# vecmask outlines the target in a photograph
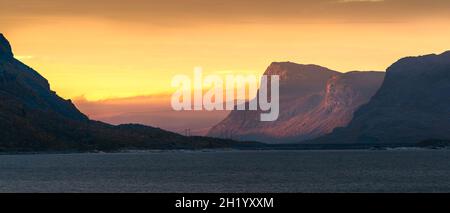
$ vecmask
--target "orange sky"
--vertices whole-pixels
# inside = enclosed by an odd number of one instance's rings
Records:
[[[12,43],[16,57],[34,68],[49,80],[53,90],[65,98],[82,99],[83,103],[107,99],[165,94],[169,94],[173,90],[170,86],[171,78],[177,74],[191,74],[195,66],[202,66],[206,73],[262,74],[267,66],[274,61],[288,61],[317,64],[341,71],[362,70],[384,70],[396,60],[404,56],[437,53],[450,49],[450,1],[446,0],[255,0],[126,0],[77,0],[26,0],[20,1],[0,0],[0,30]]]
[[[141,0],[121,1],[117,0],[77,1],[62,0],[58,1],[42,0],[8,1],[0,0],[0,29],[11,41],[18,58],[35,68],[49,80],[53,89],[66,98],[84,97],[91,100],[165,93],[171,90],[170,82],[173,75],[183,73],[191,74],[194,66],[202,66],[208,73],[250,73],[261,74],[271,61],[289,61],[318,64],[342,71],[359,70],[382,70],[402,56],[441,52],[450,48],[450,2],[445,0],[430,1],[424,0],[324,0],[315,1],[281,0],[237,1],[165,0],[147,1]]]

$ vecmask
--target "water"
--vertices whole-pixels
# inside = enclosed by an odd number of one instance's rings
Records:
[[[0,155],[0,192],[450,192],[450,150],[409,150],[375,151],[354,150],[352,151],[225,151],[203,152],[184,152],[180,151],[108,154],[52,154],[30,155]]]

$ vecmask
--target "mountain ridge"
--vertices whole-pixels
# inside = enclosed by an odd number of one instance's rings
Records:
[[[450,114],[450,100],[447,95],[450,94],[450,50],[441,54],[434,54],[412,57],[406,57],[399,60],[393,64],[387,69],[386,78],[381,87],[373,97],[371,101],[355,112],[354,118],[347,127],[337,129],[330,134],[309,142],[312,143],[395,143],[417,143],[421,141],[433,139],[450,140],[450,121],[448,117]]]

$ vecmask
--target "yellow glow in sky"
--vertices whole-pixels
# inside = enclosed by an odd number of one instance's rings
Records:
[[[11,21],[8,25],[8,18],[0,21],[5,27],[3,32],[12,44],[16,57],[34,68],[50,81],[52,88],[65,98],[75,98],[83,96],[88,100],[95,100],[156,94],[172,92],[171,80],[174,75],[185,74],[192,76],[194,67],[203,66],[205,75],[229,73],[261,75],[272,61],[289,61],[308,64],[316,64],[340,71],[365,70],[384,70],[391,64],[404,56],[443,52],[450,49],[450,20],[446,17],[425,17],[418,19],[413,19],[390,21],[386,19],[358,21],[335,21],[331,18],[315,19],[311,22],[304,18],[300,21],[294,18],[296,13],[274,20],[254,14],[243,21],[215,19],[210,21],[203,15],[199,20],[194,17],[191,24],[167,24],[149,23],[145,18],[121,19],[120,14],[115,18],[87,15],[70,14],[36,15],[21,18],[30,22]],[[12,20],[18,16],[10,15]],[[380,2],[369,4],[384,4]]]

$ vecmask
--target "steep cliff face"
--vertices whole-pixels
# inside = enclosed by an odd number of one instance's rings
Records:
[[[303,65],[287,62],[289,63],[273,63],[267,69],[264,75],[280,75],[280,115],[277,121],[271,122],[261,122],[259,118],[260,111],[232,111],[226,119],[212,128],[208,134],[210,136],[243,140],[255,140],[272,143],[299,142],[320,136],[331,132],[334,128],[344,126],[351,120],[353,113],[358,107],[367,102],[380,86],[385,74],[381,72],[353,72],[344,74],[314,65]]]
[[[450,100],[449,96],[450,92],[450,51],[439,55],[429,55],[417,57],[409,57],[400,60],[387,69],[387,73],[386,78],[381,88],[368,104],[362,107],[356,112],[354,117],[350,124],[345,128],[336,129],[333,133],[313,141],[315,143],[416,143],[423,140],[432,139],[450,139]]]
[[[301,119],[294,119],[292,123],[288,123],[285,129],[289,132],[299,132],[306,136],[302,139],[309,139],[321,136],[329,133],[333,131],[334,128],[346,126],[351,120],[355,111],[362,105],[368,102],[380,86],[384,77],[384,73],[380,72],[351,72],[334,76],[327,82],[324,98],[318,106]]]

